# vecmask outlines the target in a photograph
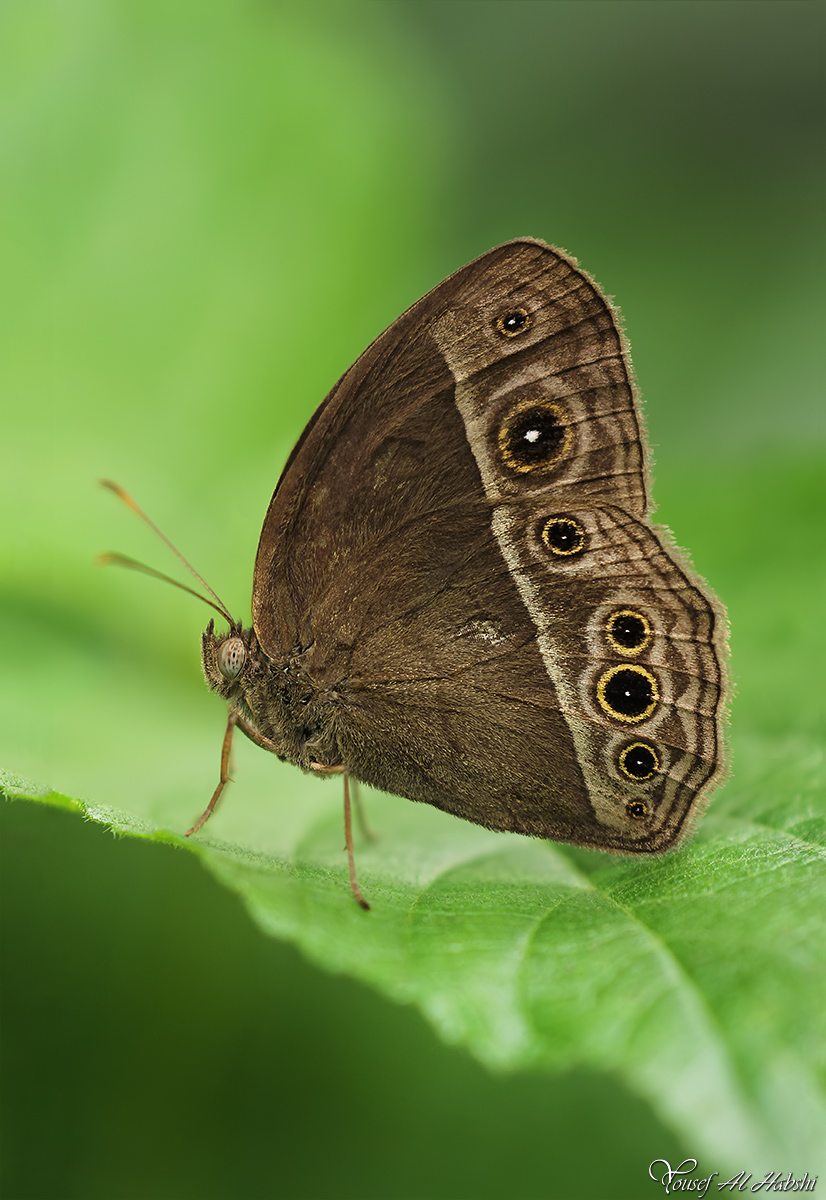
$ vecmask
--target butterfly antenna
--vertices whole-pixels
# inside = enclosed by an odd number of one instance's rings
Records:
[[[206,590],[213,599],[209,600],[194,590],[157,571],[123,555],[112,553],[100,555],[97,560],[104,564],[112,563],[132,568],[167,582],[201,599],[216,610],[232,627],[235,623],[220,598],[171,541],[155,524],[124,489],[110,480],[100,480],[100,485],[111,491],[139,516],[168,547]]]
[[[101,565],[118,565],[135,570],[170,584],[194,596],[210,606],[231,624],[233,624],[227,612],[202,594],[173,578],[125,555],[115,552],[106,552],[96,555],[96,561]]]

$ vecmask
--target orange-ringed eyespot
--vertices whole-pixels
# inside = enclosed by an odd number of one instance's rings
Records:
[[[494,329],[501,335],[507,338],[513,338],[525,332],[531,327],[532,321],[531,316],[525,308],[516,308],[498,316],[494,322]]]
[[[636,611],[628,609],[621,609],[611,614],[605,626],[607,637],[612,646],[621,653],[637,654],[648,644],[651,638],[651,627],[647,618],[642,614]]]
[[[659,687],[653,673],[638,665],[622,664],[604,671],[597,684],[597,699],[604,712],[614,719],[631,724],[644,720],[652,714],[659,700]]]
[[[619,755],[618,764],[621,771],[630,779],[640,782],[645,781],[653,777],[658,770],[660,765],[658,756],[652,746],[643,742],[634,742],[623,749]]]
[[[648,807],[643,801],[631,801],[626,804],[626,812],[629,818],[636,820],[644,819],[648,812]]]
[[[569,447],[572,439],[570,430],[566,422],[567,415],[561,405],[541,400],[529,400],[517,405],[505,419],[499,433],[499,449],[506,466],[520,474],[547,467],[563,455]]]
[[[574,518],[561,515],[556,515],[546,518],[542,524],[540,534],[542,542],[553,555],[560,557],[569,557],[581,554],[585,546],[585,531],[582,525]]]

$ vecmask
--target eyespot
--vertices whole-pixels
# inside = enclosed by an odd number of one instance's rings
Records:
[[[624,723],[633,724],[644,720],[652,714],[659,700],[659,689],[657,681],[652,673],[639,665],[621,664],[605,671],[598,681],[596,691],[598,703],[607,715]]]
[[[543,543],[552,554],[559,557],[570,557],[580,555],[585,548],[586,536],[583,526],[574,518],[561,515],[555,515],[546,519],[541,526],[540,536]]]
[[[621,771],[629,778],[637,782],[643,782],[653,777],[659,769],[660,765],[659,757],[653,747],[647,743],[641,742],[634,742],[624,748],[619,755],[618,764]]]
[[[606,622],[605,629],[609,643],[622,654],[639,654],[650,641],[652,633],[649,621],[642,613],[628,609],[622,609],[612,613]]]
[[[516,308],[498,316],[493,323],[495,331],[506,338],[514,338],[527,331],[532,326],[532,319],[528,311],[523,308]]]
[[[499,449],[506,466],[520,473],[546,468],[563,455],[568,449],[573,438],[570,429],[566,424],[567,415],[562,407],[554,403],[538,400],[527,400],[513,410],[506,419],[499,432]]]
[[[218,652],[218,666],[221,673],[227,680],[235,680],[243,669],[246,658],[246,649],[243,640],[238,637],[231,637],[222,642]]]
[[[626,803],[626,812],[629,818],[633,820],[639,820],[645,818],[648,813],[648,806],[642,801],[637,800]]]

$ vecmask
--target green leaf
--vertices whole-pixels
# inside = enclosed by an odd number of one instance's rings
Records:
[[[814,34],[750,20],[747,40],[725,6],[670,7],[689,23],[667,46],[652,6],[615,6],[607,26],[578,6],[536,5],[516,23],[507,4],[468,24],[464,5],[204,6],[83,3],[6,5],[1,14],[3,321],[3,470],[0,475],[5,686],[0,690],[0,756],[5,794],[68,808],[119,833],[182,848],[243,899],[256,923],[330,971],[342,971],[423,1012],[440,1035],[496,1069],[559,1071],[575,1064],[614,1074],[633,1088],[710,1168],[816,1170],[824,1119],[824,714],[823,411],[819,389],[822,294],[816,241],[821,187],[810,117]],[[94,554],[114,546],[164,569],[163,549],[93,484],[103,474],[130,488],[240,616],[265,506],[290,447],[324,392],[379,330],[447,272],[499,240],[528,232],[568,246],[623,305],[657,456],[659,510],[729,607],[733,642],[732,772],[688,846],[662,860],[636,863],[487,832],[389,796],[366,797],[378,842],[356,846],[360,878],[374,910],[363,914],[349,898],[337,784],[307,779],[246,744],[238,745],[234,787],[200,839],[181,837],[214,789],[225,716],[199,679],[198,639],[204,620],[193,601],[147,581],[95,569]],[[704,105],[694,85],[698,60],[708,69]],[[60,793],[19,780],[53,780]],[[516,111],[503,94],[531,99]]]
[[[804,555],[820,524],[815,498],[822,468],[818,463],[774,475],[774,495],[761,472],[745,468],[706,500],[709,515],[727,511],[726,535],[713,572],[730,602],[739,697],[734,705],[732,778],[714,800],[693,841],[674,854],[643,863],[490,832],[396,798],[370,794],[366,800],[379,840],[356,845],[360,879],[374,909],[364,914],[349,896],[337,786],[301,776],[247,745],[239,747],[235,787],[203,835],[189,843],[179,835],[196,811],[177,793],[174,821],[152,819],[150,801],[126,811],[40,792],[6,778],[5,792],[66,805],[120,833],[184,846],[244,901],[253,918],[269,934],[295,942],[314,963],[368,982],[394,1000],[417,1005],[444,1039],[467,1049],[492,1068],[558,1070],[580,1065],[618,1074],[693,1148],[716,1165],[773,1170],[778,1162],[811,1163],[824,1125],[822,997],[826,991],[823,933],[826,840],[820,690],[823,640],[819,610],[807,605],[822,585],[823,564]],[[758,531],[751,520],[758,492],[766,512]],[[779,631],[774,640],[765,638],[766,621]],[[808,674],[793,667],[807,660],[814,669]]]

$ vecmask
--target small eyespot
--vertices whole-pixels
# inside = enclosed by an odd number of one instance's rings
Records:
[[[643,802],[638,800],[636,801],[629,801],[626,805],[626,812],[629,818],[633,820],[639,820],[645,818],[648,813],[648,806]]]
[[[543,543],[554,556],[563,557],[570,557],[580,555],[585,547],[586,537],[584,528],[576,519],[566,516],[556,515],[546,519],[541,526],[540,536]]]
[[[514,338],[527,331],[532,326],[532,319],[528,311],[523,308],[517,308],[500,315],[494,321],[494,329],[501,335],[507,338]]]
[[[567,415],[561,405],[539,400],[529,400],[517,406],[506,419],[499,432],[499,449],[506,466],[520,473],[524,473],[548,467],[567,451],[572,441],[572,434],[566,422]]]
[[[638,665],[622,664],[604,671],[598,682],[596,691],[598,703],[607,715],[624,723],[633,724],[644,720],[652,714],[659,700],[659,689],[656,678],[650,671]]]
[[[623,749],[619,756],[618,763],[620,770],[629,778],[637,782],[643,782],[653,777],[659,769],[660,765],[659,758],[653,747],[643,742],[634,742]]]
[[[246,650],[243,640],[238,637],[231,637],[222,642],[218,652],[218,666],[221,673],[227,680],[235,680],[243,669],[246,658]]]
[[[628,609],[621,609],[611,614],[605,626],[607,637],[612,646],[622,654],[639,654],[651,640],[651,627],[647,618],[641,613]]]

